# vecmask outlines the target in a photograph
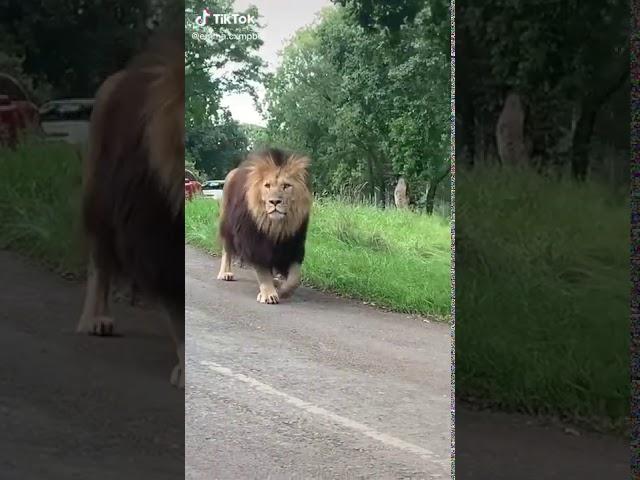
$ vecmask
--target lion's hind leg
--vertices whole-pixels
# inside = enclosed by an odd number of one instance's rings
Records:
[[[89,267],[85,300],[82,314],[76,330],[77,333],[86,333],[103,336],[108,336],[114,334],[114,321],[109,312],[110,282],[111,279],[108,271],[98,267],[91,261]]]
[[[278,290],[281,297],[284,298],[290,297],[300,284],[301,278],[301,265],[298,263],[294,263],[290,268],[286,278],[279,287]]]
[[[223,246],[222,252],[222,256],[220,269],[219,273],[217,277],[218,280],[230,281],[234,281],[234,275],[232,271],[232,257]]]

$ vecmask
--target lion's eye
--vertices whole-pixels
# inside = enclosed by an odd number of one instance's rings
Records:
[[[265,185],[263,185],[267,188],[270,188],[270,183],[265,183]]]
[[[283,189],[287,189],[291,187],[291,185],[287,183],[284,183],[283,185]]]

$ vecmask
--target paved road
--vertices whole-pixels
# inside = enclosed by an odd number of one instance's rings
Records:
[[[250,270],[238,271],[238,282],[215,281],[218,260],[187,247],[186,254],[186,430],[185,434],[186,479],[325,479],[334,478],[421,479],[450,478],[450,335],[448,326],[384,312],[306,289],[300,289],[292,299],[277,306],[256,303],[257,286]]]
[[[215,280],[219,261],[189,248],[186,252],[187,358],[186,426],[186,479],[326,479],[333,478],[410,479],[448,478],[449,438],[449,327],[382,312],[306,289],[299,291],[291,301],[277,306],[265,306],[255,303],[256,287],[251,271],[240,271],[238,282],[226,283]],[[456,478],[463,480],[626,480],[630,478],[628,440],[550,425],[528,416],[473,411],[459,404],[456,414]]]
[[[174,480],[184,478],[184,394],[169,385],[169,373],[175,362],[175,354],[169,339],[167,322],[158,313],[116,304],[115,315],[122,337],[106,338],[79,336],[74,333],[83,298],[83,285],[63,280],[16,255],[0,251],[0,476],[3,480],[46,479],[50,480],[87,479],[95,480],[160,479]]]
[[[449,333],[446,327],[379,311],[303,289],[287,304],[266,307],[255,303],[255,285],[249,271],[242,272],[240,281],[228,284],[215,281],[216,261],[187,248],[187,398],[168,386],[167,375],[175,361],[164,321],[157,312],[117,305],[115,311],[121,338],[103,339],[73,334],[82,300],[83,285],[62,279],[13,254],[0,251],[0,479],[182,479],[224,479],[329,478],[422,479],[440,473],[447,477],[449,405]],[[457,413],[457,478],[462,480],[629,479],[629,443],[622,439],[585,433],[568,436],[562,428],[540,425],[529,417],[469,411],[459,406]]]
[[[596,434],[542,421],[528,416],[471,410],[462,405],[457,405],[455,438],[456,446],[456,480],[631,480],[629,441],[615,436]]]

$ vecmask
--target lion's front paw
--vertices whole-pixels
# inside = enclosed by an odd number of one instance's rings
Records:
[[[170,379],[171,384],[177,388],[184,389],[185,383],[184,366],[182,362],[179,362],[172,371]]]
[[[105,336],[109,336],[114,334],[115,324],[113,318],[106,316],[96,316],[94,317],[83,317],[78,324],[76,331],[78,333],[87,333],[92,335]]]
[[[261,287],[257,297],[257,301],[264,304],[275,304],[279,303],[279,297],[278,293],[275,288],[269,287]]]
[[[234,274],[231,272],[220,272],[217,277],[218,280],[231,281],[235,280],[234,279]]]

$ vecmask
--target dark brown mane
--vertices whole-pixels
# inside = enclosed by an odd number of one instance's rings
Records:
[[[161,40],[166,50],[159,50],[155,45],[132,61],[129,67],[109,78],[99,90],[91,120],[89,153],[85,170],[83,205],[83,221],[91,246],[94,263],[111,276],[123,276],[133,280],[140,289],[161,299],[171,307],[184,310],[184,265],[183,134],[183,118],[184,78],[182,46],[168,43],[166,38]],[[169,130],[173,132],[169,137],[161,132]]]

